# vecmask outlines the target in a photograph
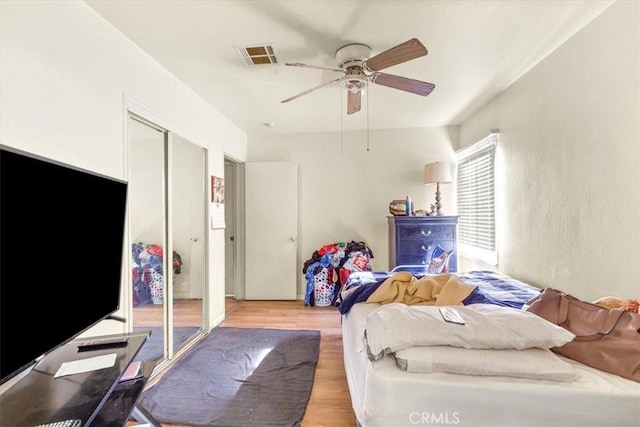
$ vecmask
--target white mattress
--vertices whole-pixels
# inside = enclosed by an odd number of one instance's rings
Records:
[[[342,325],[345,368],[354,410],[359,423],[364,427],[393,427],[422,425],[495,426],[515,427],[520,426],[598,427],[607,426],[640,427],[640,383],[594,369],[569,359],[564,359],[575,365],[579,375],[575,382],[561,382],[505,377],[485,377],[444,373],[410,373],[398,369],[390,355],[377,362],[370,362],[366,355],[363,334],[366,324],[366,316],[379,304],[357,303],[342,317]]]

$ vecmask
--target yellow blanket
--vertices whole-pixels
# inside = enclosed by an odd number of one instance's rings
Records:
[[[452,305],[461,305],[462,301],[475,289],[475,285],[470,285],[460,280],[455,274],[444,274],[428,275],[418,279],[409,272],[398,272],[387,279],[368,297],[367,302],[384,304],[393,303],[403,303],[409,305],[433,305],[437,306]]]

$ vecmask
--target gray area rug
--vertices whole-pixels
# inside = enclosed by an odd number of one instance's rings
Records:
[[[201,426],[235,427],[252,426],[299,426],[309,400],[319,353],[320,331],[218,327],[181,358],[155,385],[144,392],[137,402],[160,422]]]
[[[164,356],[163,327],[134,327],[133,330],[137,332],[138,331],[151,330],[151,334],[134,359],[138,361],[147,361],[156,360]],[[180,345],[186,341],[190,337],[201,329],[198,327],[174,327],[174,352],[178,349]]]

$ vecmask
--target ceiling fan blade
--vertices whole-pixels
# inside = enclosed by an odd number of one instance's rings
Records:
[[[347,105],[347,114],[352,114],[360,111],[361,107],[361,90],[354,91],[348,90]]]
[[[371,71],[378,71],[422,56],[426,56],[428,52],[426,48],[416,37],[401,44],[372,57],[362,63],[363,65]]]
[[[306,64],[298,62],[293,62],[291,63],[285,63],[285,65],[290,66],[301,67],[306,68],[310,68],[324,70],[340,72],[345,72],[345,70],[341,68],[314,65]]]
[[[421,81],[400,76],[381,73],[376,73],[370,77],[370,81],[377,84],[405,91],[423,96],[429,95],[435,87],[435,85],[431,83]]]
[[[300,97],[318,89],[333,83],[340,81],[340,78],[339,78],[329,81],[300,93],[291,97],[281,101],[281,103],[285,103]]]

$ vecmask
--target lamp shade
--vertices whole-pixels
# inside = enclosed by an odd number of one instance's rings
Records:
[[[444,183],[448,183],[452,182],[452,178],[450,164],[447,162],[436,162],[434,163],[426,164],[424,170],[424,184]]]

